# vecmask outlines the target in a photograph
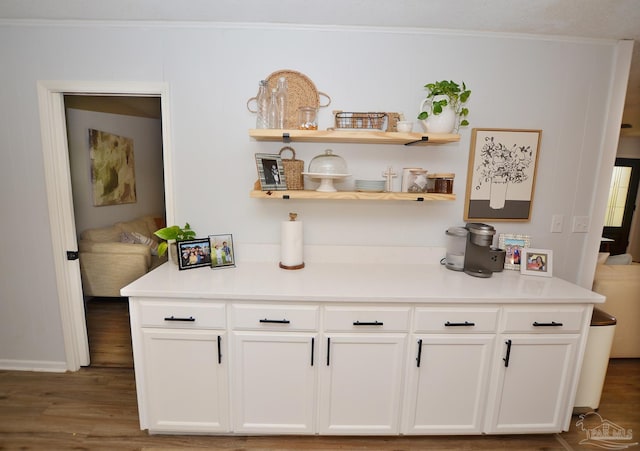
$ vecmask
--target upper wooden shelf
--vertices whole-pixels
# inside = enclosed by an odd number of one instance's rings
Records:
[[[351,192],[341,191],[328,193],[309,190],[264,191],[258,190],[250,191],[250,197],[262,199],[317,199],[346,200],[372,200],[395,201],[416,201],[420,202],[427,201],[452,201],[456,199],[456,194],[422,193],[390,192],[383,192],[379,193],[371,192]]]
[[[249,129],[249,136],[259,141],[300,142],[354,143],[375,144],[423,145],[456,142],[460,140],[460,134],[433,134],[388,132],[369,130],[358,131],[346,130],[315,130]]]

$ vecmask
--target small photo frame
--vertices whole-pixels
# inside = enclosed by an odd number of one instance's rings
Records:
[[[539,276],[552,277],[552,250],[544,249],[525,248],[522,253],[521,266],[521,274]]]
[[[178,259],[179,270],[191,269],[211,265],[211,260],[210,243],[208,239],[196,239],[192,240],[177,241]]]
[[[219,235],[210,235],[209,240],[211,251],[211,267],[215,269],[231,267],[235,267],[235,253],[233,245],[232,234],[221,234]]]
[[[271,154],[257,153],[255,155],[258,173],[262,191],[279,190],[287,190],[283,163],[279,154]]]
[[[505,258],[505,269],[520,270],[520,265],[523,249],[531,246],[530,235],[510,234],[500,234],[498,248],[505,250],[506,255]]]

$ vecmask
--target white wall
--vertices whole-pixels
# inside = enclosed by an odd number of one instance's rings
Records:
[[[456,172],[456,202],[418,203],[264,201],[249,198],[248,193],[257,177],[253,153],[279,151],[281,144],[252,142],[246,133],[256,119],[246,108],[246,100],[256,94],[258,81],[274,71],[285,68],[301,71],[334,100],[331,106],[320,111],[320,128],[331,126],[331,110],[404,112],[409,118],[416,114],[425,83],[444,78],[466,82],[471,89],[470,120],[473,127],[526,128],[543,130],[532,220],[528,223],[494,223],[499,232],[531,234],[533,246],[554,249],[554,269],[559,276],[576,282],[585,253],[586,234],[570,234],[571,215],[591,215],[595,184],[605,132],[616,42],[542,39],[525,36],[436,32],[416,30],[297,27],[222,26],[211,24],[64,24],[0,22],[0,83],[0,134],[3,138],[3,163],[0,167],[0,197],[5,215],[0,227],[2,236],[20,240],[21,252],[1,253],[0,364],[16,359],[43,362],[64,362],[64,356],[48,229],[47,199],[44,185],[36,87],[37,80],[85,80],[160,81],[168,83],[173,152],[175,223],[190,222],[200,235],[232,232],[237,243],[278,243],[280,222],[294,210],[305,223],[305,243],[385,246],[444,246],[446,227],[462,223],[470,131],[464,129],[460,143],[429,147],[299,144],[292,145],[306,163],[328,146],[346,159],[355,177],[377,177],[385,167],[423,166],[430,171]],[[549,234],[552,214],[564,214],[565,226],[562,234]]]
[[[96,112],[66,108],[67,133],[73,194],[76,229],[78,236],[86,229],[109,226],[119,221],[126,221],[148,214],[157,214],[162,216],[164,212],[164,195],[161,120]],[[88,132],[90,128],[133,139],[134,167],[136,182],[136,203],[102,206],[97,207],[93,205],[90,169],[91,165]]]

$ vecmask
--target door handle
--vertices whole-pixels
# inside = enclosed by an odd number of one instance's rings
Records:
[[[422,339],[419,339],[417,343],[418,343],[418,351],[416,360],[417,364],[418,369],[419,368],[421,363],[422,345],[423,341]]]
[[[327,337],[327,356],[326,365],[329,366],[330,364],[330,337]]]
[[[221,347],[221,340],[222,340],[221,336],[218,336],[217,339],[218,357],[218,362],[220,365],[222,360]]]
[[[315,346],[314,345],[315,339],[313,336],[311,339],[311,366],[314,366],[314,350]]]
[[[512,340],[510,339],[505,342],[505,343],[507,346],[506,352],[506,356],[503,359],[505,368],[509,366],[510,355],[512,343]]]

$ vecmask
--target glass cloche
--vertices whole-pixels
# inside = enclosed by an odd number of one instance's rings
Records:
[[[302,174],[321,180],[320,187],[315,191],[326,192],[333,192],[337,191],[333,185],[333,180],[345,178],[349,176],[346,161],[338,155],[335,155],[331,149],[327,149],[321,154],[314,157],[309,164],[309,171]]]

